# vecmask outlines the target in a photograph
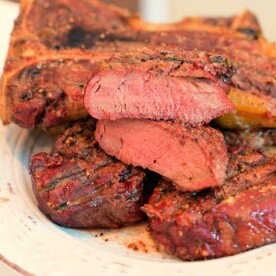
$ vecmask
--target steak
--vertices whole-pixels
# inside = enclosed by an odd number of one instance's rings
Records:
[[[11,104],[9,108],[12,114],[12,119],[14,123],[26,128],[32,128],[37,124],[41,125],[46,129],[55,126],[66,124],[68,121],[87,116],[87,112],[83,108],[83,99],[82,92],[87,80],[91,74],[98,66],[98,62],[96,58],[90,59],[84,58],[81,60],[66,59],[54,60],[43,60],[39,65],[33,64],[23,69],[16,77],[11,79],[12,83],[9,87],[9,101]],[[68,112],[69,104],[74,109],[80,109],[77,114]]]
[[[133,17],[126,12],[95,0],[47,0],[27,0],[21,1],[20,12],[15,24],[11,39],[10,46],[0,86],[0,111],[2,119],[5,124],[12,122],[26,128],[32,128],[38,125],[46,129],[65,124],[69,121],[87,116],[83,103],[84,86],[98,67],[98,63],[111,57],[120,52],[130,52],[149,45],[177,45],[186,50],[199,50],[213,52],[219,50],[223,57],[233,60],[239,69],[232,79],[232,86],[242,92],[256,95],[257,99],[265,100],[267,109],[265,114],[270,118],[269,127],[275,127],[275,75],[275,61],[276,52],[274,47],[262,38],[260,27],[255,17],[248,12],[232,18],[188,18],[177,24],[156,26],[142,22],[138,17]],[[237,120],[244,114],[240,113]]]
[[[221,133],[207,126],[199,126],[195,128],[190,127],[186,127],[176,123],[166,122],[157,122],[148,120],[128,119],[123,119],[115,121],[102,120],[97,123],[95,136],[101,148],[107,153],[117,158],[123,162],[152,170],[171,180],[179,189],[192,191],[222,184],[226,176],[226,168],[228,160],[226,144]]]
[[[83,89],[89,79],[101,60],[109,58],[119,50],[128,51],[142,46],[139,42],[134,42],[128,29],[128,13],[95,0],[91,1],[85,0],[78,1],[74,0],[51,0],[47,1],[39,0],[27,0],[21,2],[20,13],[16,21],[10,44],[10,47],[1,82],[1,117],[5,123],[14,122],[25,128],[32,128],[38,125],[46,129],[52,127],[62,125],[73,119],[86,117],[87,113],[83,106]]]
[[[147,199],[153,187],[152,179],[143,170],[126,165],[119,161],[105,154],[97,145],[94,139],[94,129],[95,123],[92,118],[87,121],[81,121],[76,123],[65,131],[57,140],[53,154],[40,153],[32,156],[30,163],[30,168],[33,184],[33,188],[39,207],[51,220],[60,225],[71,227],[108,228],[115,228],[138,221],[144,218],[144,214],[140,209]]]
[[[275,242],[276,236],[276,155],[270,159],[259,152],[247,149],[234,149],[230,155],[228,178],[222,186],[196,193],[187,193],[177,190],[170,182],[162,180],[154,192],[148,203],[143,208],[150,220],[150,230],[155,241],[163,246],[167,252],[186,260],[206,259],[237,254],[251,249]]]
[[[214,56],[210,56],[203,52],[192,51],[187,52],[180,49],[165,47],[167,48],[145,49],[135,52],[121,55],[112,59],[101,65],[99,72],[95,74],[89,82],[86,88],[84,102],[85,107],[92,117],[99,119],[108,119],[112,120],[124,118],[138,118],[158,120],[172,120],[187,123],[191,125],[195,125],[205,123],[228,112],[233,109],[233,105],[227,97],[226,93],[231,89],[228,84],[235,70],[228,61]]]

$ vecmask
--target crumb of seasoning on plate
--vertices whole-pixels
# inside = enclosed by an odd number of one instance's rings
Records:
[[[142,241],[140,240],[135,243],[131,243],[127,245],[128,248],[133,250],[136,251],[141,251],[145,253],[148,253],[148,249],[146,248],[146,244]]]
[[[137,245],[133,243],[131,243],[127,246],[130,250],[131,249],[135,251],[138,251],[139,249]]]

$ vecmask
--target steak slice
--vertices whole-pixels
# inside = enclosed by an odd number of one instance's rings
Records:
[[[251,249],[275,242],[276,238],[276,156],[270,159],[258,152],[243,149],[234,151],[230,156],[229,177],[223,186],[195,193],[185,193],[178,190],[167,181],[161,181],[149,201],[143,208],[150,220],[150,231],[156,242],[164,246],[165,250],[169,253],[177,256],[184,260],[193,260],[219,257],[237,254]]]
[[[128,164],[145,168],[152,170],[171,180],[179,189],[192,191],[222,184],[226,176],[226,168],[228,160],[227,153],[227,149],[222,134],[214,129],[204,126],[198,126],[197,128],[185,127],[177,123],[132,119],[120,119],[122,120],[112,121],[105,120],[97,122],[95,137],[102,149],[109,154]]]
[[[229,83],[235,69],[228,61],[221,58],[218,59],[203,52],[194,51],[188,52],[181,49],[169,47],[154,48],[150,49],[145,48],[139,51],[127,54],[123,54],[108,61],[100,66],[100,71],[94,75],[87,85],[85,92],[84,104],[88,112],[94,117],[98,119],[108,119],[113,120],[123,118],[145,118],[157,120],[172,120],[187,123],[191,125],[195,125],[208,122],[215,118],[228,112],[233,109],[233,105],[225,94],[231,90],[227,83]]]
[[[30,163],[30,168],[33,184],[33,189],[38,202],[39,207],[51,220],[60,225],[71,227],[110,228],[115,228],[138,221],[144,218],[144,214],[140,209],[148,197],[151,190],[152,184],[146,174],[143,170],[126,165],[119,161],[105,154],[97,145],[94,139],[94,120],[89,120],[76,123],[70,128],[65,131],[57,140],[54,154],[50,155],[45,153],[40,153],[33,156]]]

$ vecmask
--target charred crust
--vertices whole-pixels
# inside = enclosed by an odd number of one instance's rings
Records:
[[[68,34],[68,38],[66,44],[63,46],[72,47],[78,47],[85,43],[86,39],[87,39],[88,33],[86,30],[81,27],[78,27],[76,26],[71,29],[70,30]],[[94,41],[91,40],[91,44],[92,46],[92,42],[94,46]]]
[[[94,171],[100,170],[101,169],[109,165],[115,161],[114,159],[110,157],[110,158],[105,159],[105,160],[96,166],[95,165]]]
[[[61,204],[55,208],[56,211],[60,211],[66,208],[67,206],[68,208],[69,202],[65,202]]]
[[[208,70],[214,71],[214,73],[213,74],[227,84],[229,84],[231,83],[231,79],[235,73],[236,73],[238,68],[232,64],[232,62],[228,59],[223,57],[219,55],[217,56],[209,56],[210,61],[212,68]]]
[[[94,146],[95,155],[90,155],[85,158],[72,157],[70,153],[70,137],[77,138],[83,142],[82,147],[90,147],[89,141],[86,140],[87,128],[94,127],[93,119],[87,119],[86,124],[84,120],[76,122],[62,134],[56,142],[54,152],[58,152],[59,144],[60,141],[68,141],[65,146],[63,155],[49,155],[42,153],[36,155],[32,157],[30,167],[35,193],[37,197],[40,209],[54,221],[64,226],[79,227],[105,227],[116,228],[124,224],[128,224],[143,219],[146,215],[139,209],[146,201],[150,195],[155,185],[154,178],[150,177],[151,173],[147,174],[140,168],[136,168],[126,165],[119,161],[106,155],[96,143]],[[62,160],[62,163],[56,163],[56,160]]]
[[[131,168],[132,167],[128,166],[119,174],[120,181],[125,181],[130,177],[132,173]]]
[[[7,85],[7,91],[8,89],[7,97],[9,101],[9,106],[11,114],[11,120],[16,123],[25,128],[32,128],[38,125],[45,129],[65,124],[70,118],[68,118],[68,107],[66,103],[66,99],[67,95],[72,96],[72,101],[77,101],[77,105],[81,105],[80,103],[84,95],[80,93],[76,90],[82,90],[84,86],[84,76],[80,73],[73,77],[71,87],[74,86],[74,90],[67,91],[68,86],[66,78],[66,74],[59,79],[59,73],[72,70],[71,68],[75,66],[80,70],[86,72],[93,69],[95,65],[88,60],[70,60],[58,59],[48,61],[34,65],[28,65],[13,76]]]
[[[273,220],[265,218],[273,217],[274,213],[273,207],[275,203],[275,157],[267,161],[265,164],[258,167],[258,173],[253,169],[249,168],[244,172],[239,172],[238,178],[228,179],[221,187],[213,188],[191,193],[179,191],[169,181],[161,181],[150,198],[148,203],[143,208],[150,220],[150,229],[151,233],[157,242],[166,248],[168,253],[173,254],[185,260],[207,259],[236,254],[249,249],[262,246],[266,244],[274,242],[276,237],[273,231],[275,224]],[[253,157],[257,153],[252,150],[247,150],[247,154]],[[256,239],[262,235],[256,243]]]
[[[75,27],[71,28],[69,32],[68,31],[67,39],[62,45],[58,45],[60,50],[61,47],[67,48],[66,47],[70,48],[81,47],[88,49],[91,49],[95,47],[100,43],[105,42],[103,43],[122,42],[133,42],[138,41],[131,35],[129,35],[121,33],[110,33],[105,30],[92,30],[94,31],[87,30],[79,26],[73,26]]]
[[[60,45],[55,45],[52,47],[56,50],[61,50],[62,48],[62,46]]]
[[[221,56],[215,56],[210,58],[211,63],[220,63],[224,62],[225,59]]]
[[[27,79],[32,78],[30,79],[38,78],[40,76],[42,69],[42,68],[35,66],[31,66],[33,67],[28,67],[24,69],[19,73],[18,78],[23,79]]]
[[[22,93],[21,95],[21,99],[24,101],[28,101],[32,99],[33,99],[34,95],[32,90],[28,90],[28,91]]]
[[[254,39],[255,40],[257,40],[259,38],[260,34],[260,32],[250,28],[238,28],[237,31],[250,37]]]
[[[93,156],[97,154],[98,148],[97,144],[94,138],[95,120],[91,118],[86,118],[88,119],[84,119],[69,123],[67,128],[58,138],[56,142],[56,151],[61,155],[66,158],[73,158],[86,160]],[[104,166],[110,162],[111,158],[106,163],[104,162],[95,167],[95,169],[99,169]]]

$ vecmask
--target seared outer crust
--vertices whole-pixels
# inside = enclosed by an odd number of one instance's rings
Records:
[[[237,254],[251,249],[275,242],[276,236],[276,156],[270,159],[257,152],[239,150],[231,155],[229,173],[229,178],[222,187],[197,193],[184,193],[176,190],[169,182],[161,181],[150,200],[143,208],[150,220],[150,227],[152,235],[157,242],[164,246],[166,251],[185,260],[193,260],[219,257]]]
[[[230,89],[231,78],[236,70],[229,60],[225,59],[219,55],[213,55],[198,51],[185,51],[181,48],[171,47],[156,47],[152,49],[144,48],[135,52],[120,55],[101,64],[99,72],[95,73],[87,85],[85,91],[84,105],[91,116],[100,120],[104,119],[139,118],[157,120],[171,120],[195,126],[199,124],[208,123],[213,119],[231,111],[234,107],[226,95]]]
[[[69,227],[102,228],[115,228],[141,220],[145,217],[140,207],[144,204],[153,188],[152,177],[150,180],[143,170],[126,165],[104,153],[98,146],[94,139],[94,129],[95,123],[93,119],[76,122],[58,137],[54,151],[52,155],[41,153],[32,156],[30,163],[30,168],[33,184],[33,189],[40,209],[52,220],[58,224]]]
[[[85,0],[80,1],[70,0],[47,1],[39,0],[21,0],[20,13],[16,21],[11,38],[9,50],[0,87],[0,110],[2,119],[5,124],[15,122],[24,128],[32,128],[39,124],[44,128],[61,125],[70,120],[87,116],[82,103],[83,89],[88,79],[96,68],[99,61],[109,58],[112,52],[119,50],[116,45],[110,45],[108,50],[102,50],[100,45],[97,49],[86,50],[78,41],[84,42],[85,38],[78,36],[84,33],[79,28],[88,28],[96,37],[89,37],[90,41],[96,42],[100,38],[102,31],[108,32],[112,27],[117,31],[125,28],[129,16],[127,12],[114,7],[110,7],[96,0],[91,1]],[[39,93],[46,90],[52,95],[50,106],[55,102],[54,107],[49,106],[49,97]],[[52,114],[47,118],[49,107]],[[32,73],[35,69],[36,75],[34,80]],[[46,71],[47,77],[40,76]],[[55,70],[51,73],[51,67]],[[24,94],[30,94],[26,98]]]

